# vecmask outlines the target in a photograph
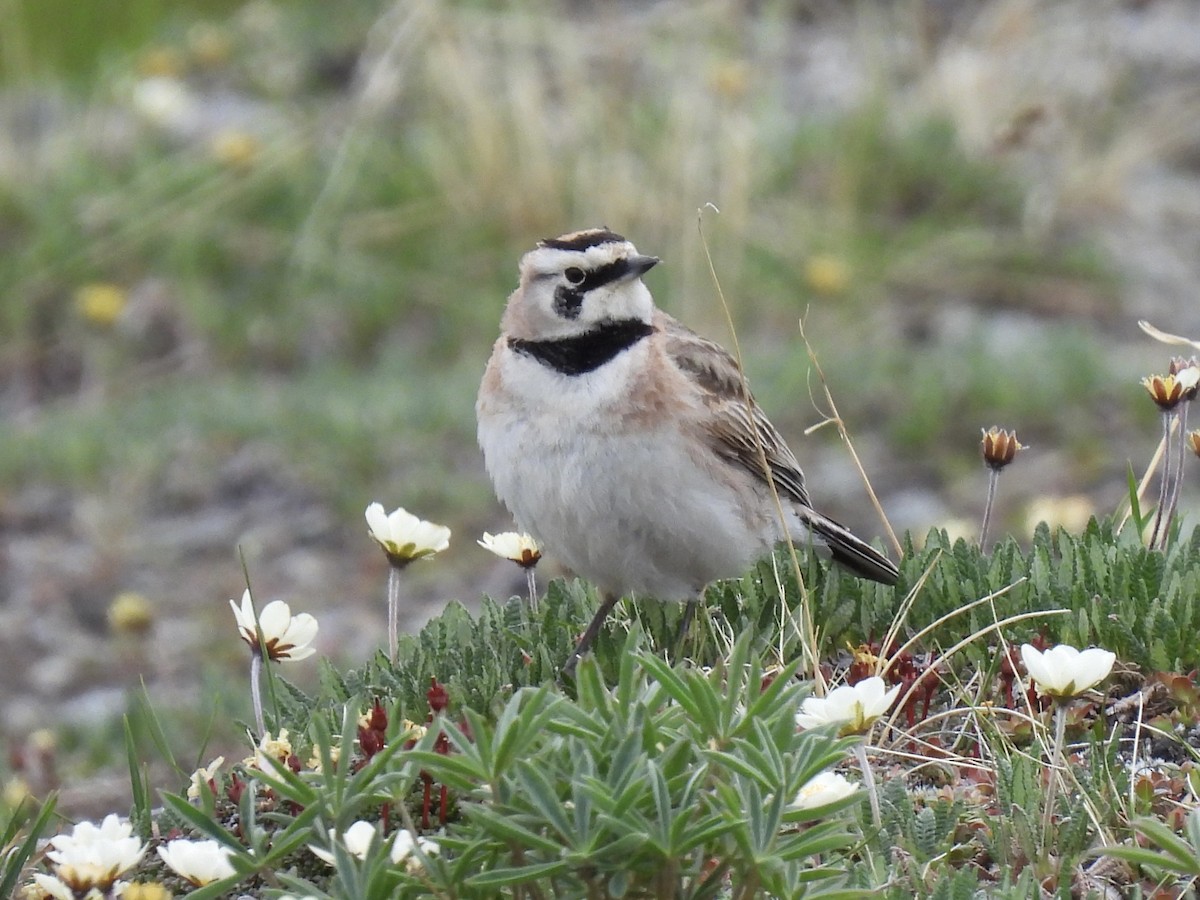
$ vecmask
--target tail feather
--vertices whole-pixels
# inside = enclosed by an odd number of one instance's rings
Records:
[[[802,517],[815,537],[827,545],[834,560],[858,576],[890,586],[896,584],[899,573],[897,566],[888,558],[840,524],[812,510]]]

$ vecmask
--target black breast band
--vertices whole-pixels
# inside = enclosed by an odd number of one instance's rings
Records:
[[[594,371],[654,332],[653,325],[639,320],[624,320],[606,323],[574,337],[537,341],[509,338],[508,345],[517,353],[528,356],[562,374],[575,376]]]

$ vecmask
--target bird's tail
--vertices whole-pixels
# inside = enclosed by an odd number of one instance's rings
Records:
[[[802,511],[801,518],[817,539],[827,545],[834,560],[858,576],[890,586],[896,584],[899,573],[897,566],[888,558],[838,523],[810,509]]]

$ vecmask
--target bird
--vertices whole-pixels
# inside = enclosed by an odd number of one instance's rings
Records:
[[[814,508],[798,460],[750,394],[739,365],[727,351],[657,308],[642,277],[661,260],[641,253],[624,237],[601,226],[542,240],[519,260],[519,284],[509,297],[476,400],[477,436],[494,490],[518,525],[568,569],[598,587],[602,603],[562,669],[569,674],[590,648],[610,611],[622,596],[688,602],[688,612],[711,581],[739,576],[786,538],[825,547],[834,560],[858,576],[892,586],[898,579],[898,567],[878,550]]]

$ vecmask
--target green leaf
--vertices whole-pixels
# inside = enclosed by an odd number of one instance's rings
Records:
[[[1172,857],[1149,849],[1122,846],[1118,847],[1110,846],[1094,851],[1096,855],[1103,855],[1122,859],[1150,869],[1165,869],[1187,877],[1197,874],[1196,867]]]
[[[517,757],[524,754],[533,742],[540,739],[547,722],[556,716],[556,708],[562,700],[550,696],[551,686],[547,685],[532,693],[523,688],[506,705],[495,727],[496,740],[495,755],[489,777],[489,781],[498,781]]]
[[[462,792],[470,792],[480,784],[487,781],[487,772],[481,770],[477,760],[470,760],[458,755],[447,755],[425,750],[414,749],[405,753],[406,760],[419,767],[426,770],[435,781],[442,783]]]
[[[674,700],[686,711],[692,722],[707,732],[715,732],[718,723],[711,714],[711,707],[706,709],[704,704],[695,696],[681,676],[664,661],[650,654],[643,654],[640,658],[641,664]]]
[[[187,893],[188,900],[216,900],[230,896],[230,890],[245,879],[246,875],[238,874],[215,882]]]
[[[239,857],[246,857],[245,849],[241,842],[212,818],[190,804],[186,798],[171,793],[161,792],[160,796],[164,804],[175,815],[203,835],[213,839],[227,847]]]
[[[16,808],[5,828],[0,847],[8,847],[23,827],[28,827],[28,833],[18,846],[5,852],[0,859],[0,897],[15,897],[17,884],[24,868],[34,853],[55,812],[57,793],[50,793],[34,816],[33,811],[35,807],[31,800],[25,800]]]
[[[131,724],[132,733],[137,734],[137,726],[141,726],[159,754],[175,772],[183,776],[189,775],[177,764],[162,725],[150,701],[144,684],[140,684],[131,701],[131,715],[134,720]]]
[[[841,821],[831,820],[806,827],[803,831],[791,834],[780,842],[778,853],[781,858],[787,860],[797,860],[811,857],[848,847],[854,840]]]
[[[1132,824],[1134,829],[1170,857],[1173,863],[1167,861],[1165,857],[1159,864],[1164,865],[1184,874],[1200,876],[1200,859],[1198,851],[1161,822],[1155,819],[1143,818],[1135,820]]]
[[[530,864],[525,866],[500,868],[482,872],[467,879],[465,885],[476,888],[497,888],[531,883],[542,879],[561,875],[567,872],[568,866],[564,860],[544,863]]]
[[[564,846],[559,842],[546,837],[531,830],[518,822],[515,817],[498,812],[483,804],[464,804],[464,811],[469,819],[480,822],[492,835],[504,841],[512,841],[531,849],[558,856]]]
[[[764,771],[764,767],[731,752],[714,750],[703,750],[704,756],[729,771],[743,776],[768,789],[778,781],[770,776],[770,771]],[[746,751],[746,747],[738,747],[739,750]]]
[[[315,805],[304,809],[282,830],[275,833],[271,839],[270,852],[261,859],[262,865],[276,865],[302,846],[312,842],[316,834],[314,825],[322,811],[320,807]]]
[[[550,825],[565,837],[573,832],[565,812],[563,802],[557,795],[553,787],[541,771],[531,763],[523,761],[518,764],[518,780],[528,798]]]
[[[152,821],[149,796],[150,792],[148,773],[140,758],[129,717],[128,714],[122,718],[123,724],[127,762],[129,771],[132,797],[131,823],[137,835],[144,841],[148,840],[152,832]]]
[[[607,886],[608,895],[615,898],[621,898],[625,896],[630,887],[631,875],[628,870],[620,870],[609,878]]]

